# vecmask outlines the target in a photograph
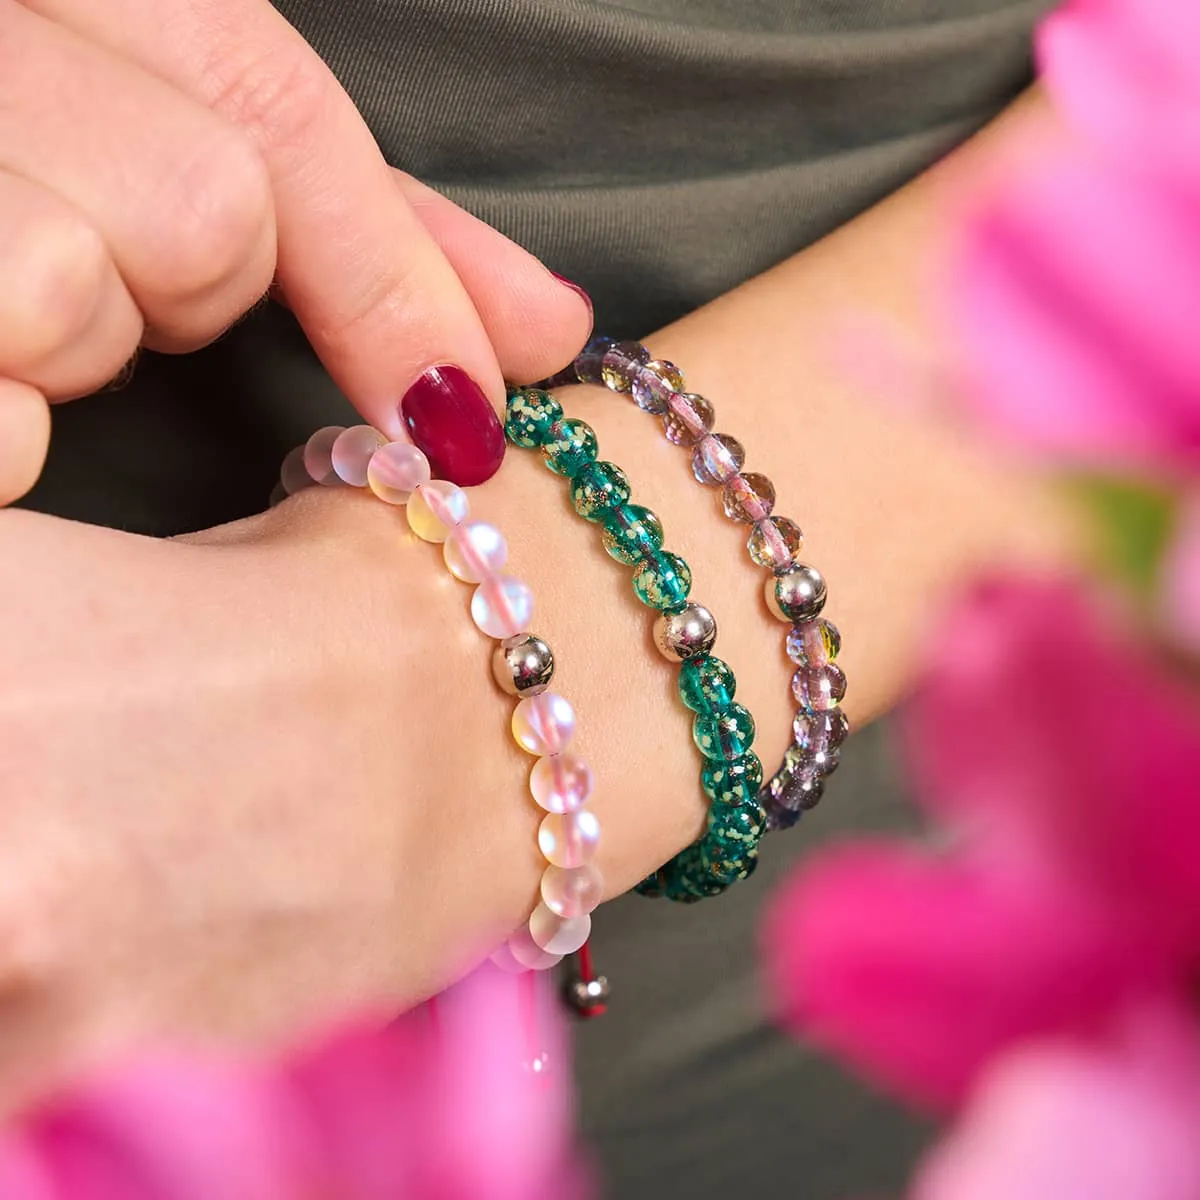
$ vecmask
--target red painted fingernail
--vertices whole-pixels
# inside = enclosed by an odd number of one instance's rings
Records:
[[[493,476],[501,465],[506,450],[503,428],[495,411],[482,390],[466,372],[454,365],[441,365],[425,371],[405,394],[400,405],[401,414],[412,440],[428,457],[435,476],[465,487],[480,484]]]
[[[590,314],[594,314],[594,309],[592,301],[588,293],[578,284],[555,272],[550,272],[556,280],[576,293],[583,299],[587,306]]]

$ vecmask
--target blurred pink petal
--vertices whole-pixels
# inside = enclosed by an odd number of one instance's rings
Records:
[[[989,853],[1020,863],[1046,862],[1109,898],[1127,920],[1141,923],[1145,946],[1200,938],[1200,719],[1192,697],[1134,646],[1083,593],[1067,583],[997,580],[979,584],[939,628],[938,649],[905,718],[913,775],[921,800],[945,818],[966,825],[988,841]]]
[[[1122,940],[1084,900],[1034,881],[1006,879],[951,860],[935,860],[893,848],[858,846],[828,853],[786,886],[771,906],[763,935],[770,993],[784,1022],[877,1080],[922,1103],[942,1106],[959,1102],[973,1078],[989,1058],[1024,1036],[1066,1029],[1100,1020],[1123,993],[1162,985],[1162,965],[1145,955],[1134,940]]]
[[[1004,1058],[991,1070],[959,1125],[920,1172],[911,1200],[1195,1200],[1200,1194],[1200,1049],[1191,1014],[1181,1014],[1166,1040],[1150,1047],[1122,1045],[1100,1048],[1057,1046],[1031,1047]]]
[[[1152,165],[1157,154],[1179,155],[1180,167],[1190,167],[1194,179],[1200,182],[1200,161],[1194,153],[1200,142],[1200,74],[1197,70],[1197,48],[1200,44],[1200,7],[1192,0],[1072,0],[1044,20],[1037,35],[1037,54],[1041,78],[1070,119],[1100,143],[1131,155],[1133,165]]]
[[[1185,470],[1200,470],[1200,340],[1195,335],[1196,296],[1200,295],[1200,230],[1195,205],[1167,183],[1094,158],[1064,150],[1057,162],[1026,172],[980,206],[968,223],[953,281],[951,313],[962,340],[970,400],[992,426],[1051,455],[1096,464],[1172,464]]]
[[[1200,490],[1195,490],[1180,504],[1172,543],[1161,566],[1161,611],[1174,642],[1200,658]]]

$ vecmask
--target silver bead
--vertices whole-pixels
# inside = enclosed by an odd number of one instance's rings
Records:
[[[575,979],[567,986],[567,1000],[575,1011],[582,1014],[598,1006],[606,1004],[610,995],[610,986],[606,977],[601,975],[591,980]]]
[[[824,607],[827,592],[824,578],[813,566],[800,564],[784,574],[767,579],[765,590],[767,603],[774,614],[784,621],[797,622],[816,617]]]
[[[703,605],[691,602],[679,614],[663,613],[656,620],[653,629],[656,646],[665,657],[674,662],[683,661],[706,654],[713,648],[717,634],[717,625],[712,613]]]
[[[551,683],[554,671],[554,659],[550,646],[543,640],[534,634],[520,634],[504,640],[496,648],[493,655],[493,673],[497,683],[507,694],[525,697],[535,696],[545,691]]]

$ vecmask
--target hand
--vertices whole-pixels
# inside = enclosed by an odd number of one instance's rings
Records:
[[[494,440],[498,428],[485,401],[500,404],[503,377],[527,381],[562,367],[587,334],[587,304],[519,248],[386,164],[351,102],[319,58],[265,0],[0,0],[0,374],[58,400],[94,391],[117,373],[139,345],[179,353],[210,342],[258,300],[274,280],[334,378],[368,421],[394,437],[402,426],[397,404],[432,366],[455,364],[448,390],[425,377],[425,404],[456,403],[460,419]]]

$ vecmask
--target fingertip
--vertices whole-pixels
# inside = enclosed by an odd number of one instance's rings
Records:
[[[12,380],[0,379],[0,506],[9,504],[26,494],[38,479],[45,461],[50,437],[50,410],[46,398],[36,388]]]

